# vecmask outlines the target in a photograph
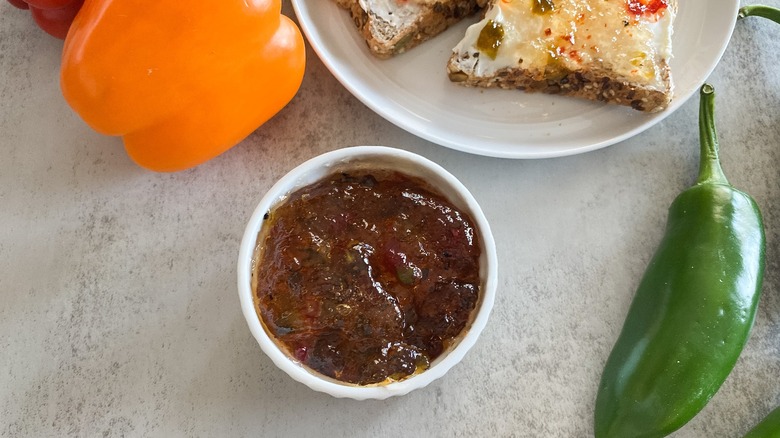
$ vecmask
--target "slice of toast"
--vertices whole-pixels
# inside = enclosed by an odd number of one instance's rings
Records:
[[[677,8],[676,0],[492,0],[482,20],[469,27],[464,38],[454,49],[447,66],[450,80],[467,86],[496,87],[565,95],[629,106],[641,111],[654,112],[662,110],[671,102],[673,87],[670,65],[672,25]]]
[[[406,51],[439,34],[453,24],[472,14],[486,5],[489,0],[334,0],[342,7],[350,11],[353,20],[365,39],[372,54],[380,58],[388,58]]]

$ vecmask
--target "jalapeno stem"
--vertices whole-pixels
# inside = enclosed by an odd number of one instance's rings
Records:
[[[697,184],[713,183],[718,184],[728,184],[728,181],[723,172],[720,163],[718,152],[719,146],[714,118],[714,109],[715,91],[712,85],[705,83],[700,90],[700,105],[699,118],[700,140],[700,166]]]
[[[769,19],[777,23],[780,23],[780,9],[765,5],[747,5],[739,9],[738,18],[742,19],[751,16],[757,16]]]

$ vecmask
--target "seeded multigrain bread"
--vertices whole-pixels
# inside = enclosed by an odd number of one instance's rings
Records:
[[[450,79],[466,86],[497,87],[565,95],[629,106],[641,111],[654,112],[665,109],[672,97],[673,87],[670,67],[672,24],[677,8],[676,0],[492,0],[481,21],[469,27],[464,38],[454,49],[447,66]]]
[[[352,18],[368,45],[369,50],[378,58],[388,58],[406,51],[439,34],[453,24],[472,14],[486,5],[489,0],[334,0],[342,7],[350,11]]]

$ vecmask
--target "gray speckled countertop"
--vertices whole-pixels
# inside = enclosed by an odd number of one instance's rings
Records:
[[[570,157],[538,160],[506,160],[471,155],[438,146],[409,134],[367,109],[331,75],[311,50],[303,87],[290,105],[235,148],[200,167],[175,174],[157,174],[140,169],[127,158],[119,140],[94,133],[65,105],[58,88],[58,61],[62,43],[40,32],[27,15],[0,1],[0,389],[0,437],[117,436],[468,436],[589,437],[598,378],[640,277],[663,232],[667,208],[676,194],[693,182],[698,164],[697,97],[660,123],[632,139],[598,151]],[[462,362],[430,386],[399,398],[364,402],[336,399],[310,390],[276,368],[257,346],[240,312],[236,286],[236,258],[244,226],[263,193],[288,170],[312,156],[341,146],[378,143],[410,150],[438,162],[462,180],[480,202],[496,236],[500,263],[499,286],[494,311],[482,337]],[[706,408],[674,437],[738,437],[780,402],[780,83],[780,27],[760,18],[737,24],[730,46],[709,80],[716,86],[723,166],[732,183],[752,195],[763,209],[767,234],[767,267],[763,295],[752,335],[732,374]],[[284,12],[293,17],[292,7],[285,2]]]

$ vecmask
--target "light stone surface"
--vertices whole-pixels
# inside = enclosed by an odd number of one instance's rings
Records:
[[[633,292],[664,229],[667,209],[675,195],[694,181],[698,165],[697,97],[647,132],[611,147],[573,157],[538,160],[505,160],[470,155],[438,146],[409,134],[374,113],[352,96],[309,50],[306,77],[298,95],[284,110],[229,152],[192,170],[161,175],[140,169],[127,158],[119,140],[94,133],[67,107],[58,89],[58,62],[62,43],[38,31],[29,16],[0,1],[0,433],[0,437],[189,436],[340,437],[449,436],[592,437],[594,399],[602,367],[620,329]],[[438,162],[462,180],[482,205],[497,240],[500,278],[494,312],[481,338],[465,359],[443,378],[404,397],[364,402],[336,399],[312,391],[287,377],[260,351],[240,312],[236,286],[236,258],[245,224],[263,193],[284,173],[310,157],[342,146],[380,144],[413,151]],[[732,183],[753,196],[762,208],[767,232],[767,266],[763,294],[753,333],[731,376],[705,409],[673,437],[738,437],[780,402],[780,73],[780,27],[758,18],[739,23],[723,59],[709,80],[718,89],[717,112],[724,168]],[[293,17],[292,7],[285,2],[283,12]]]

